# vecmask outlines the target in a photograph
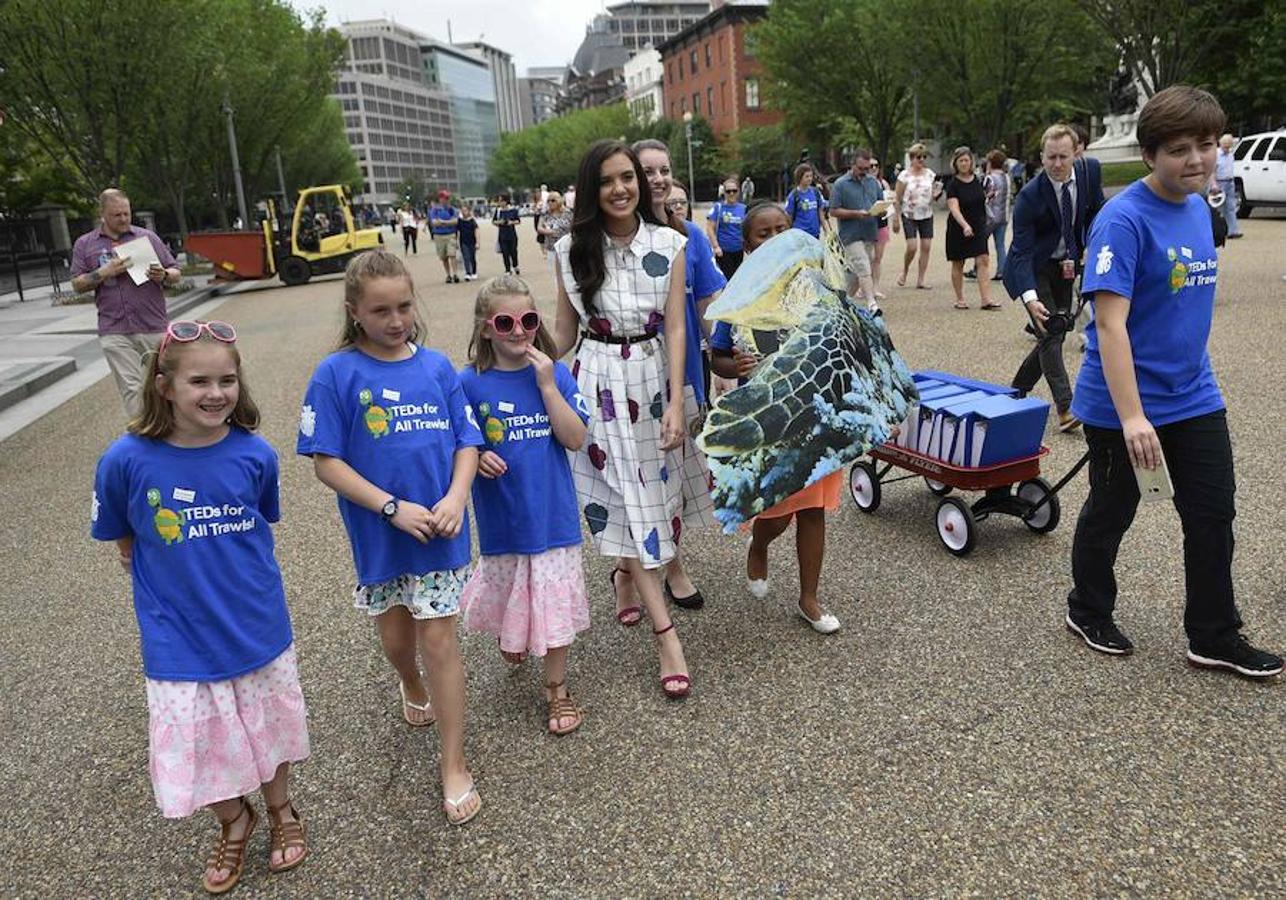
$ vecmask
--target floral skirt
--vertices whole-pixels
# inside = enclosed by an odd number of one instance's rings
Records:
[[[463,593],[461,607],[466,630],[496,635],[503,651],[544,656],[549,649],[571,645],[575,635],[589,627],[589,608],[579,545],[551,549],[534,555],[510,554],[482,556]]]
[[[380,583],[358,586],[353,592],[354,608],[365,611],[371,616],[379,616],[395,606],[405,606],[416,620],[423,620],[453,616],[458,613],[461,593],[468,580],[469,568],[467,564],[458,568],[415,575],[408,574]]]
[[[245,675],[222,681],[208,682],[146,680],[149,715],[149,770],[156,800],[164,817],[183,818],[210,804],[246,795],[271,780],[281,763],[303,761],[310,753],[305,704],[298,681],[293,644],[271,662]]]

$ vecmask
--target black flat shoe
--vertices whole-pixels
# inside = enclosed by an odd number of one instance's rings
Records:
[[[675,595],[668,584],[668,580],[663,580],[663,587],[665,596],[676,605],[685,609],[694,610],[702,608],[705,602],[701,592],[698,590],[689,595],[682,597]]]

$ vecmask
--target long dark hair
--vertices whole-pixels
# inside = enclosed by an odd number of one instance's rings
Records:
[[[586,312],[592,312],[595,297],[606,279],[606,268],[603,250],[603,242],[606,232],[603,213],[599,201],[602,164],[608,159],[619,154],[627,156],[633,167],[638,187],[637,213],[647,224],[662,225],[652,208],[650,189],[637,155],[628,144],[618,140],[604,139],[591,145],[581,160],[575,188],[577,201],[573,211],[569,260],[573,276]]]

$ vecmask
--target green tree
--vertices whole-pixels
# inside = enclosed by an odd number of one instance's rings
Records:
[[[785,127],[781,124],[770,126],[749,126],[730,133],[721,147],[723,167],[729,172],[736,172],[744,176],[748,174],[760,182],[760,194],[767,195],[785,167],[789,166],[796,158],[795,144]]]
[[[1008,135],[1038,129],[1059,119],[1082,119],[1097,111],[1106,98],[1105,87],[1116,64],[1116,52],[1099,38],[1093,22],[1075,7],[1053,4],[1032,4],[1024,0],[921,0],[908,40],[932,64],[919,67],[921,112],[939,127],[940,136],[986,150]]]
[[[841,136],[854,136],[884,159],[904,132],[911,105],[911,72],[913,47],[909,37],[919,4],[888,4],[873,0],[779,0],[770,5],[767,18],[753,29],[757,56],[767,71],[768,103],[783,112],[793,131],[821,134],[834,141]]]
[[[1225,53],[1208,54],[1193,72],[1193,81],[1211,90],[1220,101],[1228,115],[1230,132],[1242,134],[1269,129],[1286,119],[1286,3],[1281,0],[1228,0],[1220,6],[1222,14],[1218,26],[1223,47],[1236,46],[1236,65],[1231,65]]]

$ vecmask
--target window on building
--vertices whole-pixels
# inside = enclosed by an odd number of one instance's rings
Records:
[[[678,79],[681,80],[684,78],[683,61],[682,57],[678,57],[677,62]]]
[[[720,98],[721,100],[721,106],[725,113],[730,111],[728,92],[728,82],[725,80],[721,82]]]
[[[690,51],[689,60],[691,71],[696,74],[698,67],[698,52],[695,48]]]
[[[753,31],[744,30],[741,32],[742,36],[743,52],[745,56],[753,58],[756,54],[756,46],[757,42]]]
[[[713,116],[715,112],[714,103],[714,91],[713,86],[708,86],[706,89],[706,102],[707,114]]]
[[[700,115],[701,110],[700,99],[700,94],[695,92],[692,95],[692,110],[695,115]]]
[[[687,111],[687,101],[686,97],[680,99],[680,114],[681,114]]]
[[[704,58],[706,67],[709,68],[712,64],[712,56],[710,43],[708,40],[704,45]]]
[[[760,101],[759,86],[757,78],[747,78],[745,85],[745,93],[746,91],[745,104],[747,109],[758,109],[760,106]]]

